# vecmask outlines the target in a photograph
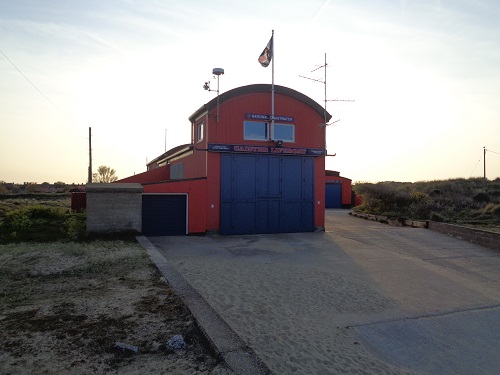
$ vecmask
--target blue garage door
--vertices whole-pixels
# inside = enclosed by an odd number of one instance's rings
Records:
[[[340,183],[327,183],[325,189],[325,207],[328,208],[342,208],[342,184]]]
[[[270,155],[253,155],[221,154],[221,234],[243,234],[297,232],[314,231],[314,159],[309,157],[274,156]]]
[[[185,235],[187,232],[187,195],[153,194],[144,194],[142,198],[142,231],[143,235],[150,236]]]

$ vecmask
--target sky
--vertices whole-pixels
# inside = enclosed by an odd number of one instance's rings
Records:
[[[500,178],[500,2],[496,0],[204,0],[0,0],[0,180],[8,182],[48,182],[85,183],[88,175],[89,151],[89,126],[92,130],[92,160],[94,172],[100,165],[111,166],[121,178],[146,171],[146,163],[174,146],[191,142],[189,116],[216,95],[203,89],[204,82],[209,81],[216,87],[211,69],[223,67],[225,74],[220,79],[220,93],[249,84],[271,83],[271,69],[262,67],[256,60],[274,32],[275,84],[292,88],[324,105],[325,84],[300,77],[324,79],[324,68],[313,71],[327,61],[327,109],[336,123],[326,129],[328,156],[325,167],[357,182],[400,181],[424,181],[453,178],[483,177],[485,149],[487,179]]]

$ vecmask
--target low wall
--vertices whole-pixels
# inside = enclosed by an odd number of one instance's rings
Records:
[[[485,247],[495,250],[500,250],[500,234],[498,233],[455,225],[432,221],[417,221],[409,220],[391,219],[386,216],[369,214],[353,211],[351,211],[351,215],[369,220],[377,221],[383,223],[395,226],[408,226],[420,228],[425,228],[445,234]]]
[[[142,199],[143,187],[137,183],[113,183],[111,184],[87,184],[85,188],[86,194],[86,199],[87,233],[92,234],[96,234],[127,232],[134,232],[141,233],[142,229]]]
[[[407,226],[419,228],[426,228],[426,222],[424,221],[409,220],[395,219],[390,218],[386,216],[380,215],[376,215],[364,213],[353,211],[351,211],[351,215],[354,216],[387,224],[394,226]]]
[[[493,232],[465,227],[456,225],[448,224],[432,221],[428,221],[428,228],[435,231],[442,233],[485,247],[496,250],[500,250],[500,234]]]

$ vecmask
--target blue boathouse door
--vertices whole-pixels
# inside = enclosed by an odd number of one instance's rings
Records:
[[[297,232],[314,231],[314,158],[310,157],[259,155],[221,154],[221,234],[243,234]]]
[[[325,187],[325,207],[328,208],[342,208],[342,184],[340,183],[327,183]]]

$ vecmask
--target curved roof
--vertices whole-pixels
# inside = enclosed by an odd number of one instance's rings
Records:
[[[155,158],[146,164],[147,166],[178,155],[189,151],[193,148],[193,144],[184,144],[175,147]]]
[[[230,90],[219,95],[219,104],[220,104],[229,99],[242,95],[252,93],[271,93],[272,85],[268,84],[253,84],[251,85],[243,86]],[[311,98],[297,91],[290,88],[278,85],[274,85],[275,93],[286,95],[294,98],[304,103],[315,110],[319,114],[323,117],[324,115],[324,108]],[[210,101],[202,106],[189,117],[189,121],[192,122],[204,112],[216,108],[217,104],[217,96]],[[333,117],[327,112],[326,117],[327,122]]]

